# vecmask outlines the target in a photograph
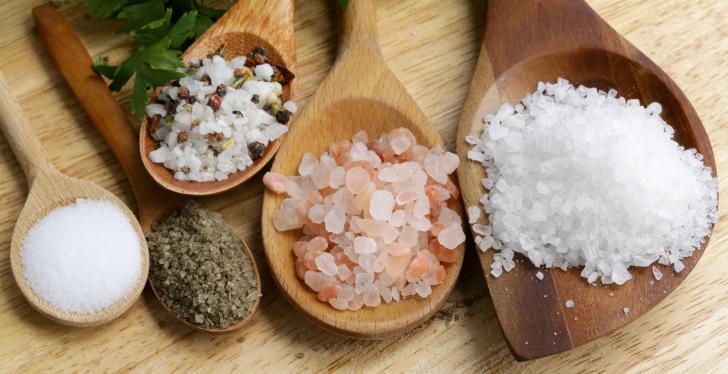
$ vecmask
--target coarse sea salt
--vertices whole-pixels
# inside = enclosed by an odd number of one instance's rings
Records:
[[[141,244],[137,233],[125,214],[110,201],[78,199],[73,203],[53,209],[30,228],[21,245],[21,258],[23,275],[34,294],[54,308],[71,313],[91,313],[110,306],[129,294],[138,280],[142,268]]]
[[[187,70],[179,69],[188,75],[169,85],[162,87],[154,102],[146,107],[150,133],[159,146],[148,154],[152,162],[162,164],[173,172],[177,180],[203,182],[227,179],[230,174],[247,169],[257,160],[261,158],[267,146],[284,135],[288,130],[289,116],[298,110],[294,102],[282,102],[283,86],[286,82],[285,74],[276,74],[277,70],[283,68],[264,62],[247,68],[246,62],[256,61],[256,56],[267,61],[267,52],[257,47],[252,56],[239,56],[227,61],[218,55],[192,60]]]
[[[429,297],[432,287],[442,283],[446,276],[446,265],[461,258],[457,248],[465,242],[460,215],[447,207],[448,200],[459,197],[459,191],[449,177],[458,165],[457,157],[438,146],[430,149],[416,143],[413,133],[401,127],[370,142],[364,131],[355,134],[352,140],[333,144],[319,158],[309,153],[304,154],[298,168],[299,176],[285,176],[270,171],[262,180],[271,191],[288,195],[273,216],[273,224],[279,231],[302,229],[302,236],[292,249],[296,257],[295,270],[298,277],[317,294],[318,299],[340,310],[356,310],[366,306],[375,307],[383,303],[396,302],[407,296]]]
[[[567,268],[583,267],[581,274],[589,283],[622,284],[632,278],[627,268],[633,266],[646,267],[656,262],[673,266],[677,273],[685,267],[680,259],[691,256],[696,248],[700,247],[718,217],[717,208],[718,183],[695,149],[685,149],[675,142],[673,129],[660,117],[661,107],[657,102],[644,107],[637,101],[618,97],[615,90],[605,92],[583,86],[575,87],[562,78],[555,83],[539,83],[536,91],[525,97],[516,107],[506,103],[494,114],[485,117],[486,126],[480,137],[468,136],[465,141],[475,146],[468,152],[468,158],[485,166],[487,173],[482,185],[489,191],[481,198],[482,209],[488,216],[489,228],[473,228],[482,237],[479,241],[480,250],[497,249],[490,273],[496,277],[509,270],[515,253],[522,253],[536,266]]]

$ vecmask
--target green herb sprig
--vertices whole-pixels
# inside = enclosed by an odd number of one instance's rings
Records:
[[[118,66],[109,65],[107,59],[103,57],[96,60],[93,65],[96,71],[111,80],[109,87],[112,91],[119,91],[129,80],[134,79],[131,101],[132,112],[138,119],[143,116],[148,98],[147,94],[148,90],[184,76],[176,69],[185,66],[180,56],[182,51],[196,38],[202,34],[218,18],[223,14],[225,10],[203,6],[199,0],[83,0],[95,16],[120,20],[117,31],[129,33],[135,40],[135,46],[131,55]]]

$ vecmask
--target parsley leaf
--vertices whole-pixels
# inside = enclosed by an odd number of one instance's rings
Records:
[[[200,0],[83,0],[95,16],[112,19],[118,19],[122,21],[116,29],[120,32],[128,32],[135,40],[135,47],[133,52],[127,59],[117,66],[109,65],[105,58],[99,58],[93,63],[93,67],[97,72],[110,80],[109,88],[114,91],[119,91],[133,78],[131,101],[132,112],[139,118],[143,117],[148,99],[147,91],[184,76],[176,70],[185,66],[180,57],[182,51],[206,30],[223,14],[224,10],[203,6]]]

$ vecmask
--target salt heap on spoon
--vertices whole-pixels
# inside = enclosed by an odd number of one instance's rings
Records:
[[[309,153],[304,155],[298,168],[299,176],[285,176],[275,173],[267,173],[262,180],[273,192],[289,194],[273,217],[273,223],[278,231],[302,229],[303,235],[293,248],[296,258],[296,273],[317,295],[319,299],[341,310],[358,310],[364,305],[375,307],[383,300],[388,303],[415,294],[424,299],[432,293],[432,287],[445,280],[446,271],[442,264],[457,261],[457,248],[465,239],[460,216],[446,206],[450,198],[459,198],[459,191],[449,177],[459,165],[459,157],[438,147],[430,149],[418,144],[410,130],[400,128],[371,141],[363,130],[356,134],[352,140],[334,144],[319,159]]]

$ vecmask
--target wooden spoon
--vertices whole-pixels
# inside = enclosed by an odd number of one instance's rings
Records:
[[[141,160],[138,156],[137,136],[126,115],[107,87],[104,81],[91,67],[92,60],[73,28],[52,5],[46,4],[33,8],[33,16],[42,40],[62,75],[80,101],[91,121],[108,143],[128,178],[137,201],[142,230],[145,234],[150,232],[153,224],[165,214],[182,205],[187,198],[172,193],[158,186],[144,170]],[[224,329],[207,329],[190,323],[174,314],[160,298],[161,304],[180,321],[189,326],[199,330],[214,333],[230,332],[242,328],[251,322],[260,302],[260,297],[255,302],[248,317]],[[246,256],[250,259],[256,277],[257,293],[261,294],[261,285],[259,271],[251,250],[238,231]],[[159,294],[150,281],[154,294],[159,298]]]
[[[489,0],[487,9],[485,34],[479,59],[461,117],[456,145],[462,162],[458,173],[466,206],[479,205],[479,197],[486,192],[480,183],[485,174],[484,168],[478,163],[467,160],[466,153],[472,147],[463,141],[466,135],[481,135],[485,113],[494,113],[504,102],[517,103],[527,94],[533,92],[538,81],[553,82],[560,76],[575,83],[603,89],[616,88],[621,96],[640,99],[644,105],[657,101],[663,105],[663,118],[676,129],[675,138],[684,147],[698,149],[715,174],[716,167],[710,142],[697,114],[683,93],[663,71],[607,24],[582,0],[519,1]],[[519,256],[514,270],[496,279],[490,275],[493,250],[479,255],[498,318],[508,343],[517,359],[527,360],[567,350],[615,330],[647,312],[676,288],[694,267],[708,242],[707,237],[705,243],[692,257],[683,261],[686,267],[680,274],[666,266],[658,266],[664,275],[659,282],[654,280],[650,267],[629,269],[634,279],[621,286],[590,286],[579,274],[581,269],[542,271],[546,277],[541,281],[535,280],[537,270],[524,256]],[[564,302],[569,299],[575,300],[576,307],[567,309]]]
[[[31,135],[31,130],[16,99],[12,94],[2,74],[0,72],[0,116],[2,130],[25,172],[30,190],[25,204],[18,218],[13,233],[10,252],[10,258],[12,273],[21,291],[31,305],[43,315],[62,324],[82,327],[99,325],[111,321],[129,309],[140,295],[146,282],[148,272],[149,260],[146,241],[139,224],[133,214],[116,196],[95,184],[61,174],[45,158],[43,149],[38,139]],[[56,208],[73,203],[78,198],[109,201],[118,207],[128,218],[138,235],[142,261],[138,278],[128,294],[110,306],[91,313],[73,313],[57,309],[46,302],[32,290],[24,275],[22,259],[22,245],[26,235],[36,222]]]
[[[357,131],[366,130],[371,138],[399,127],[406,127],[412,131],[420,144],[431,147],[442,143],[441,139],[429,124],[425,116],[391,71],[387,68],[378,45],[376,11],[369,0],[351,0],[345,12],[343,41],[338,59],[332,71],[319,88],[311,101],[299,115],[272,166],[272,171],[287,175],[297,175],[297,168],[305,152],[319,154],[327,150],[330,144],[351,138]],[[292,247],[301,232],[278,232],[272,224],[272,217],[284,198],[266,190],[263,203],[262,230],[265,253],[274,279],[285,297],[311,320],[324,328],[346,336],[367,339],[383,338],[401,333],[425,321],[442,306],[453,287],[462,264],[463,245],[457,249],[460,255],[458,261],[447,266],[447,277],[443,284],[433,287],[433,292],[426,300],[415,297],[373,308],[365,307],[355,312],[339,311],[317,299],[315,293],[296,277]],[[459,213],[463,212],[458,200],[450,202],[449,207]]]
[[[240,0],[235,3],[222,17],[188,48],[182,57],[185,62],[189,62],[192,58],[202,58],[214,52],[225,44],[224,57],[228,59],[249,53],[257,46],[262,46],[268,49],[270,62],[285,67],[295,75],[297,70],[295,51],[294,22],[294,0],[280,0],[260,1]],[[173,173],[163,165],[152,162],[148,154],[156,148],[156,142],[149,134],[146,118],[142,121],[139,142],[144,166],[157,183],[169,190],[182,194],[199,196],[217,194],[235,187],[248,180],[267,164],[277,151],[285,135],[268,145],[262,156],[246,169],[232,174],[226,180],[220,181],[202,182],[182,181],[175,179]],[[283,101],[295,100],[297,81],[295,78],[283,87]]]

